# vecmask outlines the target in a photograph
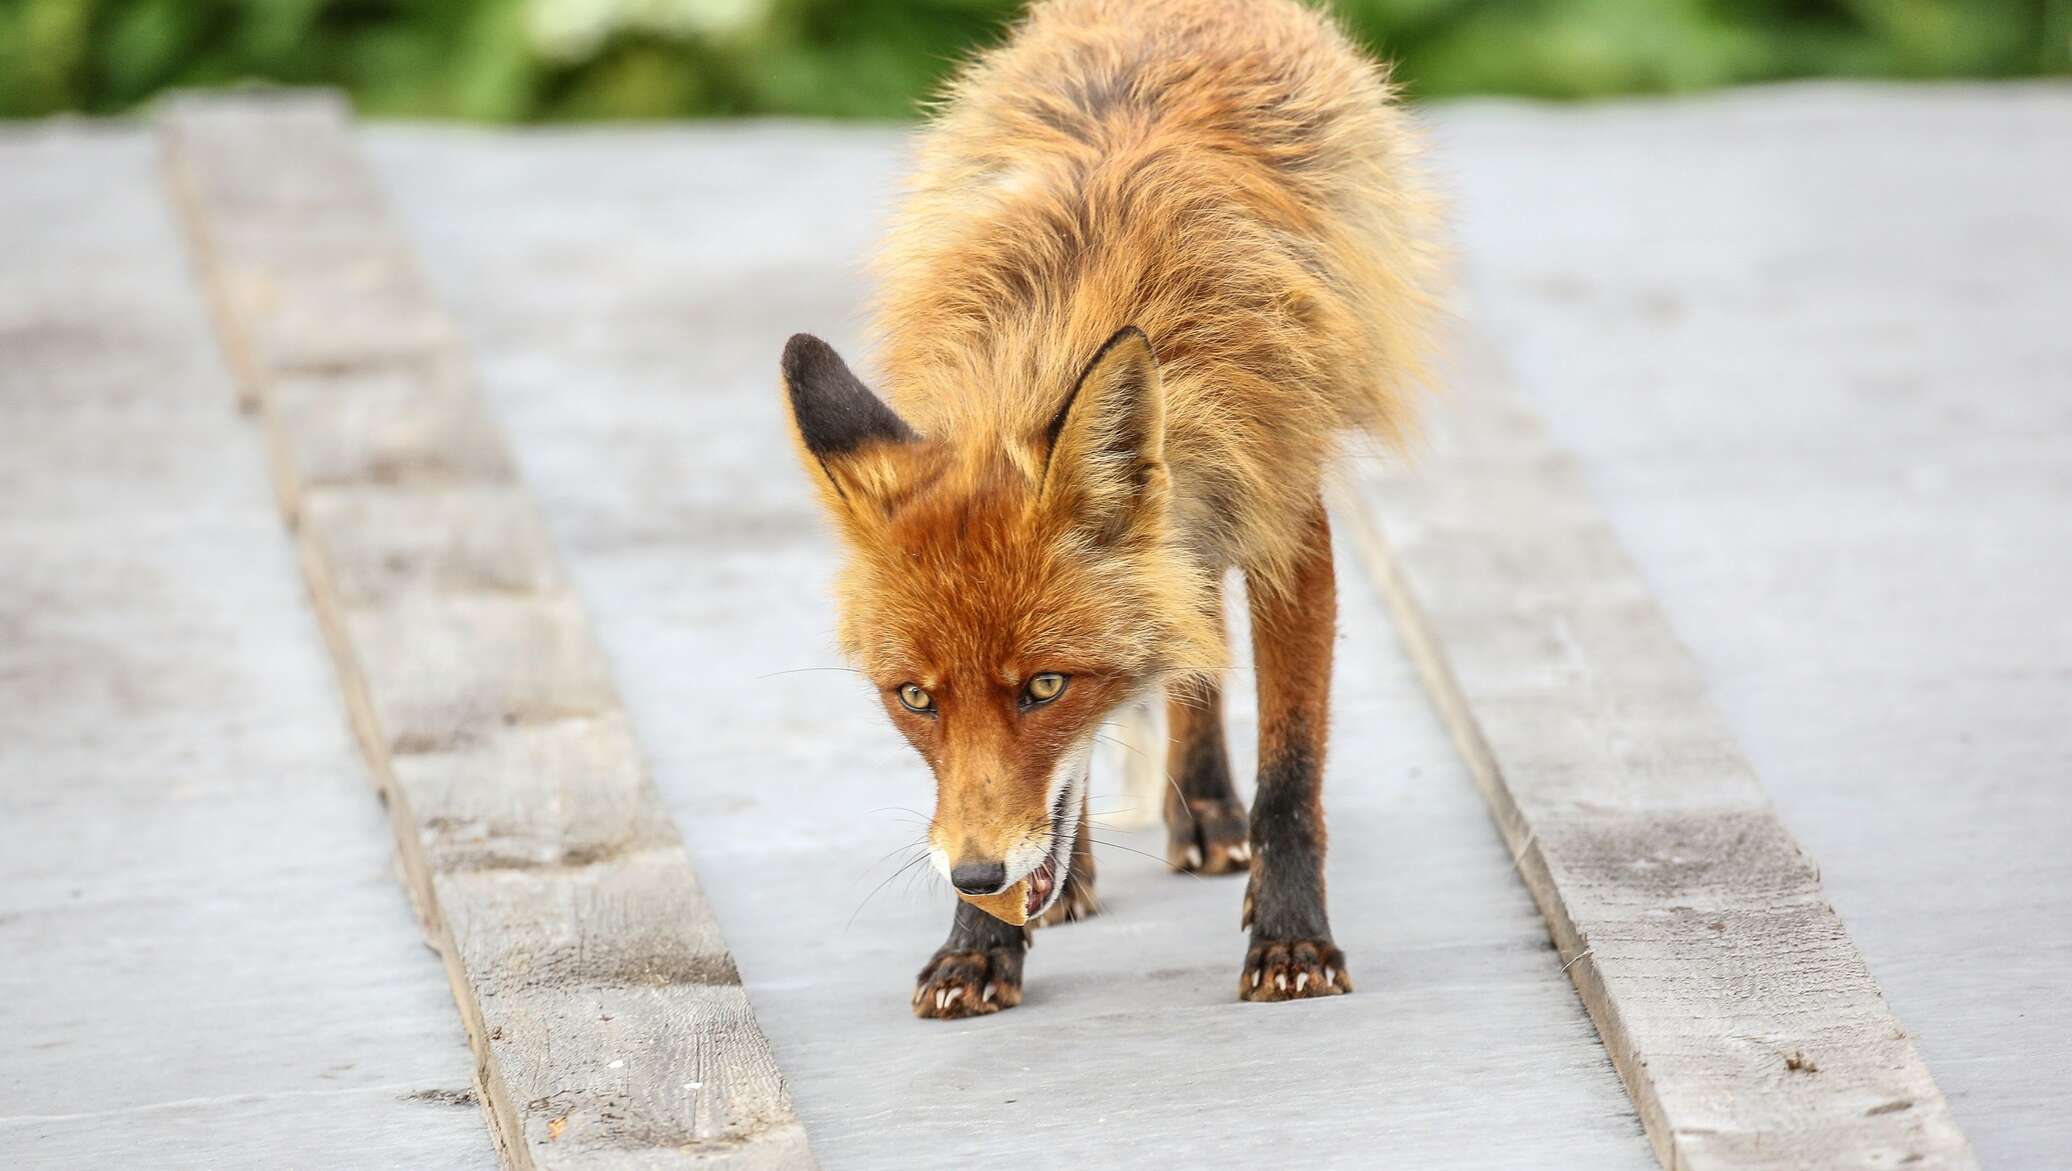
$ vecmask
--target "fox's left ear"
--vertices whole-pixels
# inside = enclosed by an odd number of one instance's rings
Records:
[[[829,504],[854,510],[886,498],[897,475],[900,451],[918,442],[916,433],[848,368],[836,351],[821,339],[804,333],[789,338],[780,365],[798,437],[807,455],[832,491]]]
[[[1133,325],[1114,333],[1090,361],[1048,429],[1050,441],[1042,488],[1044,500],[1067,511],[1103,545],[1123,540],[1142,521],[1156,517],[1163,509],[1167,485],[1164,451],[1164,394],[1149,337]]]

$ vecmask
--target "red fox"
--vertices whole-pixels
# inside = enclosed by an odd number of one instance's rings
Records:
[[[1086,807],[1088,761],[1097,731],[1122,705],[1167,695],[1170,859],[1178,869],[1250,875],[1241,913],[1251,938],[1236,985],[1241,999],[1266,1001],[1336,995],[1353,987],[1326,917],[1321,792],[1336,611],[1333,559],[1320,479],[1344,431],[1401,439],[1440,271],[1435,207],[1420,183],[1418,139],[1380,67],[1359,53],[1327,17],[1291,0],[1043,0],[1004,44],[964,68],[918,147],[918,165],[882,256],[876,318],[885,397],[878,397],[817,337],[793,336],[780,363],[802,455],[849,554],[839,582],[839,641],[936,778],[939,799],[927,836],[934,863],[966,901],[918,981],[912,1004],[919,1017],[963,1018],[1019,1003],[1028,923],[1075,919],[1096,909]],[[1229,777],[1217,679],[1226,662],[1222,583],[1230,566],[1243,571],[1252,624],[1260,720],[1256,797],[1248,818]]]

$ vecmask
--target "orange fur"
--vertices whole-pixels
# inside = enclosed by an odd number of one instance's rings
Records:
[[[1420,180],[1418,139],[1379,67],[1356,51],[1325,15],[1287,0],[1054,0],[1036,5],[1007,45],[976,60],[955,83],[918,150],[918,166],[878,264],[883,288],[874,314],[888,399],[919,430],[957,448],[990,448],[1039,430],[1087,358],[1120,326],[1136,324],[1154,341],[1165,387],[1176,528],[1204,563],[1238,565],[1270,583],[1285,579],[1325,462],[1342,430],[1359,427],[1390,441],[1404,438],[1437,276],[1436,211]]]
[[[1055,832],[1054,779],[1115,706],[1152,687],[1206,679],[1225,664],[1217,586],[1227,567],[1242,567],[1255,594],[1293,586],[1314,540],[1319,480],[1344,431],[1401,439],[1437,274],[1434,210],[1417,177],[1417,139],[1380,69],[1353,49],[1325,16],[1289,0],[1046,0],[1007,42],[963,71],[920,143],[917,169],[882,258],[876,321],[886,396],[898,418],[849,390],[838,358],[786,351],[803,450],[851,552],[841,580],[840,643],[884,693],[888,711],[936,771],[940,801],[930,840],[947,857],[1015,857]],[[1058,702],[1030,708],[1016,701],[1027,678],[1049,670],[1073,679]],[[937,710],[917,716],[896,701],[897,688],[911,681],[936,697]]]

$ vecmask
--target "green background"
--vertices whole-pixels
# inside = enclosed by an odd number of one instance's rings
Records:
[[[364,114],[505,121],[778,114],[871,118],[905,118],[961,53],[999,37],[1020,0],[0,0],[0,115],[127,111],[167,87],[226,84],[248,79],[343,86]],[[1680,92],[1727,84],[1802,77],[1995,78],[2072,71],[2072,0],[1336,0],[1332,5],[1356,34],[1397,65],[1414,97],[1507,94],[1570,99],[1629,93]]]

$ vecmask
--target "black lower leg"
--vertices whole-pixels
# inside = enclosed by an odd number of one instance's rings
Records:
[[[1164,812],[1169,834],[1167,861],[1177,870],[1214,874],[1242,872],[1249,860],[1246,817],[1232,782],[1223,721],[1220,686],[1210,681],[1170,695],[1167,702],[1169,746],[1166,765],[1171,782],[1165,795]]]
[[[1240,979],[1240,996],[1254,1001],[1329,995],[1350,990],[1342,955],[1332,942],[1326,909],[1324,861],[1326,837],[1321,800],[1333,646],[1336,631],[1335,590],[1328,525],[1320,506],[1312,516],[1302,556],[1288,580],[1252,592],[1253,643],[1260,705],[1260,759],[1251,826],[1253,854],[1243,917],[1252,941]]]
[[[919,973],[913,999],[914,1014],[926,1018],[959,1018],[990,1013],[1019,1004],[1021,996],[1022,966],[1029,939],[1024,927],[1008,924],[969,904],[959,901],[947,940]]]
[[[1169,699],[1168,723],[1172,730],[1168,764],[1173,784],[1167,794],[1167,810],[1170,817],[1175,807],[1191,800],[1235,800],[1222,717],[1221,686],[1213,682],[1198,685]]]
[[[1283,742],[1261,763],[1251,822],[1255,860],[1245,908],[1245,925],[1260,937],[1271,939],[1329,938],[1323,881],[1324,831],[1320,815],[1321,780],[1319,763],[1302,729],[1283,728],[1279,737]]]

